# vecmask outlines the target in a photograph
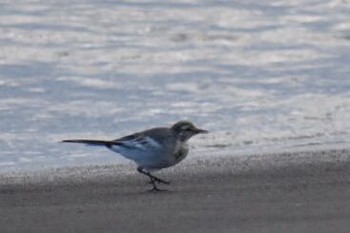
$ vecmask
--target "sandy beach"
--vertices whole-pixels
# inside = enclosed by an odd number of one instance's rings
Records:
[[[136,173],[131,165],[107,166],[98,166],[58,169],[50,171],[23,174],[1,174],[0,179],[0,219],[1,233],[39,232],[85,232],[248,232],[325,232],[348,232],[350,227],[350,152],[344,148],[335,150],[319,150],[308,152],[280,153],[260,155],[221,157],[185,162],[174,168],[157,173],[161,177],[171,181],[171,186],[164,186],[168,191],[153,193],[147,192],[146,178]]]

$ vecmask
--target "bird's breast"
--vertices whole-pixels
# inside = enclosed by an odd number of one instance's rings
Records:
[[[185,143],[178,143],[175,148],[174,158],[175,158],[176,163],[177,163],[184,159],[187,155],[189,151],[188,145]]]

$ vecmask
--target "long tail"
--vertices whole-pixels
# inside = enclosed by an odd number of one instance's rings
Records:
[[[76,143],[81,143],[89,145],[104,146],[111,147],[111,145],[115,144],[119,144],[117,143],[112,141],[98,140],[81,139],[71,139],[69,140],[64,140],[61,142]]]

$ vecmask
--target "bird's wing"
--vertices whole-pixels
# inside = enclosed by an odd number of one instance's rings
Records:
[[[134,134],[112,141],[112,145],[115,145],[119,147],[124,147],[130,149],[146,150],[150,150],[158,148],[161,146],[160,144],[150,137],[145,135],[139,134]]]
[[[169,129],[165,128],[155,128],[148,130],[144,131],[133,134],[113,140],[102,140],[80,139],[74,139],[64,140],[61,142],[77,143],[81,143],[89,145],[103,146],[107,146],[107,147],[116,151],[127,150],[158,150],[165,146],[170,135]]]
[[[153,130],[147,130],[149,131],[145,131],[126,136],[112,141],[112,144],[114,144],[120,147],[125,147],[131,149],[147,150],[151,150],[158,149],[162,147],[162,141],[158,141],[158,137],[154,137]]]

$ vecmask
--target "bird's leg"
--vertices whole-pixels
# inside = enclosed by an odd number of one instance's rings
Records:
[[[155,176],[149,173],[149,177],[151,178],[151,182],[154,182],[152,181],[165,184],[169,185],[171,183],[168,181],[166,181]]]
[[[163,191],[157,187],[156,183],[157,181],[155,177],[148,172],[143,170],[143,169],[139,167],[138,169],[137,167],[137,171],[142,174],[148,176],[150,180],[151,181],[147,182],[153,185],[153,188],[147,191],[153,192],[156,191]]]
[[[143,168],[139,167],[137,169],[138,172],[147,176],[150,178],[150,182],[148,183],[155,184],[155,182],[166,184],[168,184],[169,186],[170,182],[168,181],[166,181],[159,178],[151,174],[150,172],[143,170]]]
[[[148,192],[159,191],[164,191],[160,189],[156,186],[156,181],[152,178],[150,176],[150,182],[149,183],[153,185],[153,188],[147,191],[150,191]]]

